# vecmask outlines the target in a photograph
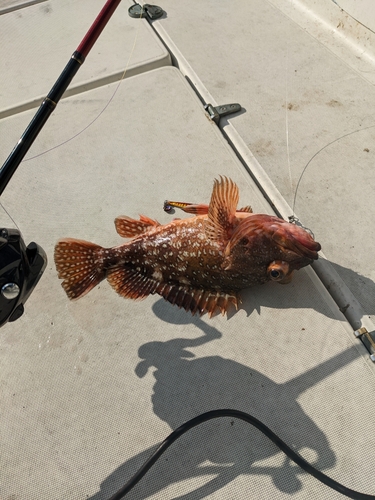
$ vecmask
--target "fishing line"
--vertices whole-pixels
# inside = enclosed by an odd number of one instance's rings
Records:
[[[137,41],[141,25],[139,22],[135,35],[132,48],[123,72],[121,77],[113,93],[110,97],[108,101],[95,118],[90,122],[81,130],[66,140],[42,152],[28,158],[23,159],[21,163],[26,162],[31,160],[42,156],[47,153],[52,151],[68,143],[76,138],[91,127],[101,116],[104,113],[115,97],[121,84],[125,77],[127,71],[136,46]],[[12,221],[20,232],[20,228],[12,216],[9,212],[0,200],[0,205],[3,210]],[[140,6],[140,15],[139,20],[143,18],[144,11],[143,6]]]
[[[23,160],[23,163],[39,157],[64,145],[73,140],[79,136],[93,125],[101,116],[108,107],[114,98],[121,84],[124,79],[130,63],[132,57],[135,49],[141,24],[139,23],[136,31],[132,48],[127,62],[123,73],[113,93],[103,108],[93,120],[89,123],[81,130],[75,134],[71,137],[52,147],[40,153],[30,157]],[[141,13],[139,19],[140,21],[143,17],[144,10],[142,5],[141,8]]]
[[[345,134],[335,139],[324,146],[315,153],[310,159],[305,166],[301,174],[297,183],[294,197],[292,211],[293,209],[293,216],[295,212],[295,207],[297,194],[302,178],[306,170],[315,157],[319,154],[324,150],[335,143],[344,138],[359,132],[373,128],[375,128],[375,125],[372,125],[359,129],[353,131]]]
[[[289,108],[288,97],[288,82],[289,60],[289,36],[290,24],[288,24],[287,43],[286,47],[285,82],[285,121],[286,143],[287,161],[288,169],[290,184],[291,191],[291,195],[293,195],[293,185],[291,169],[290,158],[289,135],[289,131],[288,112]],[[292,4],[292,0],[290,1],[290,8]],[[293,213],[294,216],[294,210]]]
[[[21,231],[18,225],[15,220],[5,207],[1,201],[0,200],[0,205],[3,210],[8,216],[15,225],[20,232],[21,232]]]
[[[288,109],[289,111],[288,94],[288,82],[289,60],[289,43],[290,35],[289,37],[289,30],[287,35],[286,56],[285,81],[285,122],[286,144],[287,161],[289,177],[291,189],[291,193],[293,193],[293,184],[291,168],[290,157],[289,132]],[[289,218],[290,221],[299,221],[295,216],[295,208],[298,191],[302,178],[311,162],[324,150],[333,144],[346,137],[354,134],[363,130],[367,130],[375,127],[375,125],[371,125],[345,134],[335,139],[318,150],[310,159],[305,166],[299,178],[295,188],[292,209],[292,214]],[[289,8],[292,9],[293,0],[290,0]],[[291,18],[290,13],[289,16]]]

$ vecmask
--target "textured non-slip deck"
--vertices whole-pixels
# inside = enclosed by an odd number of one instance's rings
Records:
[[[182,6],[168,0],[163,4],[169,15],[154,25],[168,43],[172,42],[211,95],[219,104],[239,102],[246,111],[226,121],[235,127],[245,146],[250,150],[286,200],[307,227],[322,241],[324,253],[361,305],[365,313],[375,319],[375,303],[374,230],[375,204],[368,201],[375,197],[374,159],[375,119],[373,108],[375,93],[373,77],[375,65],[373,32],[368,33],[366,39],[369,46],[360,51],[361,26],[352,19],[342,20],[343,12],[331,2],[327,2],[327,13],[333,16],[336,8],[337,22],[329,27],[316,17],[311,17],[315,7],[320,6],[319,16],[324,14],[324,2],[319,1],[309,6],[303,1],[276,0],[244,2],[235,0],[228,6],[223,2],[218,3],[193,1]],[[350,23],[358,25],[349,32],[344,31]],[[194,76],[186,72],[194,82]]]
[[[101,0],[80,1],[68,0],[47,0],[1,15],[0,19],[1,47],[1,68],[0,117],[7,116],[39,105],[53,85],[78,45],[105,3]],[[125,0],[119,6],[78,72],[65,95],[78,93],[146,71],[170,64],[169,54],[147,24],[146,20],[133,19],[128,14],[128,8],[134,3]]]
[[[296,451],[334,479],[356,490],[374,495],[373,468],[375,437],[367,423],[372,421],[375,390],[375,366],[333,300],[310,267],[297,272],[289,286],[271,283],[243,291],[241,308],[223,317],[191,316],[154,295],[139,303],[119,297],[105,281],[77,302],[69,301],[60,285],[53,261],[53,248],[58,238],[75,236],[107,247],[123,243],[112,222],[119,214],[137,218],[140,213],[164,223],[182,214],[167,214],[162,210],[165,199],[208,203],[214,179],[226,174],[240,186],[240,206],[251,204],[255,212],[272,213],[272,209],[215,124],[209,120],[198,97],[177,68],[166,66],[62,99],[1,197],[1,202],[19,226],[27,243],[34,240],[46,250],[49,261],[42,279],[28,301],[23,316],[0,330],[1,400],[0,500],[106,500],[130,478],[171,430],[203,412],[219,408],[231,408],[248,412],[265,423]],[[258,431],[237,420],[227,418],[204,424],[175,442],[126,499],[222,500],[263,499],[338,499],[344,498],[301,471]],[[258,92],[260,103],[248,101],[241,73],[248,70],[237,49],[237,89],[224,93],[225,84],[209,89],[220,102],[239,101],[247,110],[231,120],[248,141],[247,132],[281,142],[282,135],[267,113],[267,96]],[[36,111],[32,109],[0,119],[0,160],[1,165]],[[301,186],[303,198],[298,198],[298,214],[312,227],[328,256],[336,236],[325,229],[320,212],[311,210],[305,186]],[[185,4],[186,25],[171,3],[163,6],[168,16],[157,22],[168,27],[178,18],[187,31],[193,26]],[[210,34],[206,33],[206,52],[196,53],[190,62],[204,81],[206,73],[197,58],[210,60]],[[241,14],[237,19],[238,45],[244,45],[246,24],[252,20]],[[345,251],[334,248],[341,266],[365,273],[360,265],[339,260]],[[213,11],[194,18],[209,27],[216,17]],[[119,44],[119,33],[108,25],[109,47]],[[143,52],[154,35],[146,24],[147,38],[137,37]],[[12,221],[0,207],[0,227],[15,227]],[[188,58],[190,50],[182,35],[178,42]],[[98,56],[93,52],[84,64],[96,64]],[[338,221],[337,247],[345,225]],[[191,44],[204,35],[191,30]],[[300,34],[291,26],[289,44]],[[233,77],[224,67],[221,82]],[[229,6],[215,3],[222,15]],[[268,86],[276,86],[276,68]],[[280,124],[287,113],[281,102]],[[341,107],[326,107],[328,115]],[[21,72],[11,67],[18,82]],[[252,117],[259,127],[245,123]],[[33,65],[39,61],[39,54],[33,54]],[[53,1],[30,7],[40,9]],[[276,97],[270,94],[269,110]],[[16,102],[9,93],[9,106]],[[274,21],[274,31],[282,28]],[[302,125],[294,131],[303,134]],[[248,95],[256,93],[250,85]],[[259,15],[259,23],[268,19]],[[264,156],[266,170],[269,157]]]

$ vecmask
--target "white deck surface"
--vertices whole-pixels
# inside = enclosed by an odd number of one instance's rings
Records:
[[[19,10],[0,15],[1,45],[0,49],[2,74],[0,97],[0,118],[39,105],[52,86],[105,3],[101,0],[80,1],[72,0],[48,0]],[[114,13],[108,24],[88,55],[87,60],[79,70],[66,93],[68,95],[85,91],[92,88],[121,79],[125,69],[127,77],[171,63],[168,53],[144,19],[140,22],[129,17],[127,10],[133,3],[125,0]]]
[[[166,223],[172,217],[161,210],[165,198],[203,203],[209,200],[213,179],[226,174],[240,185],[241,205],[251,204],[255,211],[273,213],[258,188],[223,137],[219,128],[207,119],[199,100],[178,69],[167,66],[113,83],[62,99],[7,187],[1,200],[21,229],[26,242],[34,240],[46,250],[49,262],[43,277],[27,303],[23,317],[0,330],[0,349],[2,404],[0,469],[1,473],[0,500],[106,500],[123,485],[171,430],[204,411],[227,407],[246,411],[257,417],[318,468],[352,489],[375,494],[373,475],[375,437],[371,430],[375,392],[375,366],[332,299],[310,268],[298,272],[290,285],[267,284],[245,291],[241,309],[227,318],[193,317],[155,296],[140,302],[124,301],[105,282],[76,303],[69,302],[59,284],[53,262],[53,247],[58,238],[71,236],[110,246],[123,242],[115,231],[113,219],[122,213],[136,218],[139,212]],[[177,441],[126,499],[205,499],[339,499],[344,498],[303,473],[257,431],[240,422],[226,419],[205,424]],[[248,62],[256,53],[252,50],[246,63],[238,56],[236,68],[221,70],[221,86],[208,88],[219,102],[239,101],[247,110],[232,120],[252,149],[252,141],[266,140],[278,144],[274,156],[252,151],[290,202],[284,159],[278,156],[283,135],[276,125],[283,123],[285,141],[285,99],[280,101],[280,116],[274,114],[278,85],[285,76],[285,62],[278,67],[276,58],[269,61],[269,91],[248,77]],[[330,157],[312,172],[308,169],[297,200],[297,214],[313,229],[325,252],[340,267],[365,275],[361,260],[350,261],[342,247],[344,226],[334,206],[337,234],[326,227],[334,218],[323,219],[323,213],[313,210],[314,198],[307,196],[314,183],[325,183],[329,174]],[[191,63],[204,81],[220,58],[210,52],[214,34],[207,32],[217,14],[199,14],[194,21],[205,25],[193,30],[193,12],[174,10],[172,1],[166,3],[167,17],[159,22],[172,31],[187,59],[197,50]],[[300,166],[320,147],[336,136],[316,137],[320,119],[335,121],[342,107],[317,105],[310,105],[314,133],[309,134],[300,121],[290,134],[291,160]],[[35,112],[30,110],[0,120],[0,160],[2,164]],[[243,13],[237,19],[236,37],[249,35],[248,22],[281,29],[279,24],[260,14],[257,21]],[[107,57],[117,57],[121,68],[129,55],[109,47],[118,47],[118,32],[109,24],[104,32],[110,40]],[[288,44],[299,46],[300,30],[291,24]],[[37,75],[44,94],[59,74],[59,64],[48,82]],[[140,31],[137,40],[145,50],[144,61],[154,54]],[[97,64],[96,45],[85,63],[88,71]],[[344,140],[341,161],[354,153]],[[305,112],[301,103],[295,115],[288,114],[290,123]],[[1,209],[1,226],[14,226]],[[254,44],[260,57],[264,40],[260,35]],[[297,68],[289,63],[290,71],[306,69],[299,57]],[[10,93],[9,105],[25,97]],[[358,179],[364,171],[364,162],[358,162]],[[205,51],[196,41],[205,34]],[[154,39],[150,26],[145,25],[147,38]],[[347,189],[345,176],[336,189]],[[339,190],[331,200],[342,204]],[[300,96],[290,89],[290,103]],[[304,135],[313,139],[298,147]],[[68,58],[76,46],[67,45]],[[18,64],[12,74],[21,78]],[[343,75],[334,86],[345,85]],[[78,45],[86,28],[75,38]],[[33,63],[43,62],[37,52]],[[233,49],[235,37],[227,33]],[[191,48],[185,43],[190,30]],[[181,28],[172,27],[178,17]],[[375,269],[366,254],[369,269]],[[353,90],[351,99],[360,100]],[[215,39],[220,47],[219,30]]]
[[[245,143],[292,208],[295,192],[301,175],[308,163],[297,192],[295,211],[306,226],[311,228],[322,245],[324,253],[362,306],[365,313],[375,319],[375,231],[373,221],[375,217],[375,204],[367,201],[375,198],[374,160],[375,116],[373,105],[375,99],[374,74],[374,37],[371,51],[363,49],[361,56],[357,56],[357,68],[351,67],[353,55],[346,46],[339,47],[333,29],[324,31],[311,28],[307,20],[302,28],[295,20],[302,22],[302,16],[295,3],[288,0],[252,1],[232,0],[229,9],[226,3],[202,2],[196,0],[180,5],[172,0],[167,0],[163,5],[168,14],[167,18],[156,22],[155,26],[165,38],[172,41],[217,103],[239,102],[246,112],[228,120],[235,128]],[[336,40],[327,47],[326,38]],[[337,7],[337,17],[342,14]],[[346,55],[343,60],[337,54]]]

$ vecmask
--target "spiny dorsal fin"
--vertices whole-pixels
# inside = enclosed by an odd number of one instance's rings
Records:
[[[140,219],[138,220],[133,219],[127,216],[120,216],[115,219],[115,224],[117,233],[121,236],[125,238],[131,238],[148,231],[152,228],[159,226],[159,222],[156,221],[144,215],[140,215]]]
[[[246,205],[248,206],[242,207],[242,208],[237,210],[237,212],[242,212],[253,213],[253,210],[251,206],[250,205]]]
[[[231,236],[234,227],[236,210],[239,199],[239,191],[237,185],[230,179],[220,176],[220,181],[215,179],[214,185],[208,212],[208,220],[206,226],[206,234],[209,239],[224,243],[228,241]]]

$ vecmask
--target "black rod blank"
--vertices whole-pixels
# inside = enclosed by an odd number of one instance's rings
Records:
[[[3,165],[0,170],[0,196],[16,170],[56,106],[58,102],[67,88],[80,67],[83,63],[87,55],[117,7],[121,0],[108,0],[72,56],[47,96],[43,101],[36,113],[14,148]]]

